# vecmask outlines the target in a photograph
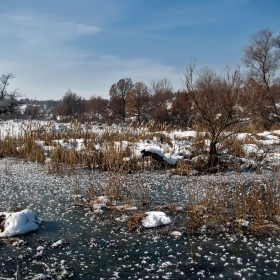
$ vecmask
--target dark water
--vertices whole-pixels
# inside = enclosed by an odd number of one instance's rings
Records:
[[[175,238],[169,235],[174,230],[180,230],[175,222],[168,226],[131,232],[127,229],[125,221],[121,222],[115,218],[121,218],[124,213],[120,212],[113,215],[107,210],[93,212],[86,208],[77,207],[73,206],[80,196],[73,196],[78,185],[82,197],[85,190],[94,185],[95,190],[100,196],[110,174],[85,171],[65,174],[59,176],[48,174],[43,166],[28,163],[16,162],[10,159],[0,160],[1,170],[1,188],[0,211],[8,211],[15,207],[22,208],[28,207],[36,212],[44,221],[39,230],[33,233],[12,238],[0,239],[0,276],[4,278],[19,279],[61,279],[65,278],[76,279],[243,279],[279,279],[280,239],[277,235],[259,238],[251,236],[223,234],[215,235],[195,235],[184,233],[180,238]],[[149,203],[147,209],[173,202],[183,206],[196,194],[202,191],[193,187],[201,185],[197,178],[183,178],[171,176],[167,174],[143,174],[129,177],[125,183],[128,189],[133,190],[133,186],[143,186],[145,191],[133,194],[136,204],[144,197]],[[58,248],[51,246],[59,240],[63,240]],[[17,240],[22,240],[18,246],[11,245]],[[228,177],[229,185],[232,178]]]

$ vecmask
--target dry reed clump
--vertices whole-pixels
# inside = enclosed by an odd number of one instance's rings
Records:
[[[101,188],[91,184],[86,192],[85,199],[79,200],[80,205],[88,206],[92,211],[96,210],[95,205],[100,203],[106,205],[106,211],[101,215],[105,220],[106,216],[112,223],[116,223],[116,218],[121,219],[126,225],[129,230],[141,230],[142,221],[146,216],[145,211],[153,210],[166,212],[174,216],[176,222],[171,227],[187,233],[207,233],[216,234],[222,232],[260,234],[273,233],[280,230],[280,200],[279,195],[280,189],[279,178],[280,173],[275,173],[273,178],[265,178],[259,179],[245,185],[240,178],[236,177],[235,181],[227,182],[218,180],[200,183],[191,188],[188,197],[188,202],[184,207],[180,206],[171,199],[169,203],[163,202],[160,204],[147,203],[153,199],[139,179],[135,177],[135,182],[130,178],[126,181],[127,177],[122,174],[113,172],[108,174],[109,178],[107,184]],[[78,183],[74,193],[79,196],[81,192]],[[141,206],[138,211],[136,206]]]
[[[123,174],[113,172],[108,174],[109,178],[107,183],[101,187],[94,184],[96,183],[91,184],[85,192],[84,199],[79,200],[79,202],[74,204],[77,206],[83,206],[87,207],[92,211],[100,215],[101,219],[108,219],[112,225],[116,225],[116,221],[125,222],[128,229],[131,230],[141,229],[141,221],[146,215],[143,209],[138,210],[138,206],[142,207],[147,201],[145,189],[137,178],[129,178],[127,183],[127,177],[123,176]]]
[[[126,226],[127,227],[129,231],[140,230],[142,229],[142,220],[148,215],[143,212],[138,212],[132,215],[127,219]]]
[[[15,157],[32,161],[42,163],[44,163],[45,158],[43,153],[40,147],[35,143],[34,139],[30,137],[26,137],[12,138],[7,137],[0,141],[0,150],[2,151],[3,155],[4,156],[8,156]]]
[[[42,163],[46,162],[45,161],[45,158],[41,148],[34,142],[32,140],[30,141],[26,141],[24,145],[19,149],[18,153],[18,157],[31,161]]]
[[[68,128],[63,128],[55,131],[51,126],[42,126],[36,125],[34,128],[31,124],[26,127],[22,127],[23,132],[17,137],[8,136],[0,141],[0,149],[4,156],[10,156],[24,158],[43,163],[46,159],[49,163],[49,170],[56,172],[77,165],[87,166],[93,168],[100,169],[106,171],[118,171],[121,169],[125,171],[132,168],[136,168],[135,159],[132,158],[131,163],[128,158],[132,155],[128,146],[124,147],[121,142],[125,139],[132,140],[139,137],[138,133],[135,134],[129,130],[123,130],[119,132],[110,131],[109,128],[104,133],[100,134],[91,131],[89,125],[82,126],[77,123],[71,123]],[[75,139],[84,139],[85,150],[78,150],[75,146]],[[102,149],[96,149],[95,146],[102,144]],[[116,140],[120,143],[119,148],[115,144]],[[69,149],[67,146],[73,146]]]
[[[106,205],[107,209],[113,212],[116,210],[116,212],[130,210],[135,203],[137,199],[136,194],[139,190],[135,190],[134,186],[126,184],[124,178],[121,173],[108,172],[108,182],[102,186],[98,186],[94,183],[91,184],[85,192],[85,197],[84,201],[86,206],[89,206],[90,210],[95,210],[94,206],[99,204]]]
[[[103,191],[103,195],[107,196],[109,205],[116,206],[120,209],[119,206],[128,205],[132,206],[135,205],[140,206],[148,204],[148,199],[146,189],[142,181],[135,178],[131,178],[127,177],[121,173],[117,173],[111,172],[107,185]]]
[[[147,138],[151,139],[151,140],[155,138],[159,141],[159,142],[168,144],[172,149],[173,145],[172,143],[169,135],[166,135],[166,133],[158,132],[152,132],[154,133],[149,132],[147,135]]]
[[[277,174],[277,178],[263,179],[249,184],[245,186],[236,181],[235,188],[226,184],[213,184],[209,186],[203,198],[192,197],[187,209],[184,213],[184,217],[182,221],[182,228],[187,232],[209,232],[213,233],[224,232],[236,232],[260,234],[272,233],[280,230],[280,222],[279,215],[280,210],[279,193],[280,190],[279,177]]]
[[[244,143],[244,142],[237,139],[236,138],[234,135],[233,137],[229,137],[222,141],[220,145],[220,149],[223,151],[226,151],[227,154],[232,155],[236,157],[242,157],[246,156],[246,155],[242,147],[242,146]]]
[[[9,137],[5,137],[2,141],[0,138],[0,149],[4,157],[7,156],[14,156],[16,157],[18,152],[17,149],[17,139],[14,139]]]
[[[205,132],[197,132],[195,138],[194,136],[191,148],[191,158],[196,160],[192,160],[192,167],[196,169],[197,170],[205,170],[206,168],[206,161],[208,152],[207,137],[206,139],[207,136]]]
[[[189,176],[190,174],[190,164],[188,162],[180,160],[176,166],[172,171],[173,174],[183,176]]]
[[[17,137],[9,135],[5,138],[0,140],[0,150],[3,156],[12,156],[42,163],[48,162],[48,167],[50,172],[59,172],[72,167],[77,166],[87,167],[91,169],[97,169],[105,171],[124,172],[143,170],[143,162],[140,164],[137,158],[132,151],[132,145],[142,139],[149,139],[153,140],[155,137],[162,142],[172,146],[170,138],[163,133],[153,131],[149,131],[149,125],[143,125],[134,130],[132,127],[109,127],[105,126],[100,132],[94,132],[90,123],[82,124],[76,122],[72,122],[65,125],[54,126],[51,122],[45,125],[41,125],[37,123],[23,123]],[[78,149],[77,138],[83,141],[84,149]]]
[[[95,169],[99,169],[104,171],[125,172],[129,172],[135,170],[143,170],[145,162],[139,163],[137,159],[131,150],[132,145],[142,139],[154,139],[155,137],[160,141],[167,144],[172,148],[172,144],[169,136],[162,132],[158,132],[159,127],[155,123],[143,124],[135,130],[130,127],[112,127],[104,126],[103,132],[93,132],[91,123],[81,124],[75,121],[67,125],[62,125],[58,128],[54,128],[54,125],[50,123],[46,125],[34,124],[22,125],[21,132],[17,138],[11,135],[0,141],[0,150],[5,157],[5,155],[23,158],[43,163],[46,159],[49,163],[49,170],[55,172],[78,165]],[[202,131],[197,134],[193,141],[192,149],[193,167],[199,170],[203,170],[204,168],[208,147],[205,138],[205,132]],[[227,151],[227,153],[239,157],[245,155],[241,144],[248,143],[252,143],[253,138],[248,139],[243,142],[238,141],[233,138],[229,138],[221,143],[221,149]],[[180,162],[174,172],[177,174],[184,175],[189,175],[189,167],[187,162]],[[84,150],[78,150],[75,144],[76,139],[83,139],[85,148]],[[157,163],[151,161],[151,170],[158,168],[166,168],[166,166],[157,166]],[[73,146],[71,149],[63,147],[67,142]],[[161,125],[162,131],[169,127],[165,125]],[[46,146],[54,148],[46,150]],[[102,148],[95,148],[99,145]],[[257,155],[251,155],[253,158]]]
[[[124,196],[123,187],[123,183],[122,178],[119,173],[112,173],[110,177],[107,185],[104,191],[104,195],[108,198],[108,204],[111,205],[117,205],[118,203],[123,201],[123,194]]]

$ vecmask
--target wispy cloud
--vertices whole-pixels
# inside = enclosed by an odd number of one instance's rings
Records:
[[[139,80],[149,83],[152,79],[160,79],[166,77],[171,80],[174,79],[179,85],[180,81],[177,71],[173,67],[162,65],[144,57],[142,58],[136,57],[131,59],[121,58],[116,55],[104,55],[101,50],[96,51],[93,47],[89,52],[72,43],[84,37],[93,37],[102,32],[102,28],[82,23],[77,23],[66,21],[56,19],[44,14],[39,15],[29,14],[18,14],[16,15],[4,15],[7,29],[5,36],[9,42],[0,56],[2,63],[1,67],[3,72],[14,72],[17,78],[12,81],[11,85],[18,87],[23,94],[29,96],[30,98],[55,99],[61,98],[68,88],[70,88],[79,94],[88,98],[93,94],[108,97],[110,85],[125,77],[129,77],[136,81]],[[10,56],[4,59],[4,54],[9,53],[9,48],[11,48]]]
[[[11,45],[14,49],[18,48],[21,51],[31,52],[41,50],[42,55],[44,55],[44,50],[51,47],[60,47],[67,42],[74,40],[82,36],[90,36],[94,35],[98,32],[100,32],[100,28],[96,26],[92,26],[81,23],[77,23],[55,19],[43,14],[39,15],[35,14],[19,14],[13,15],[0,15],[4,23],[4,27],[1,29],[0,34],[5,32],[5,38],[17,43]]]
[[[93,95],[99,95],[108,98],[110,86],[122,78],[132,78],[133,81],[142,81],[149,85],[152,80],[156,80],[164,78],[169,78],[175,89],[182,88],[182,83],[180,79],[182,75],[177,69],[157,63],[145,58],[138,58],[130,60],[125,60],[115,56],[95,56],[89,60],[71,61],[65,62],[64,68],[44,62],[43,68],[39,72],[32,62],[17,74],[17,78],[13,81],[13,85],[20,88],[20,91],[32,98],[45,96],[43,99],[57,99],[61,98],[68,88],[74,91],[78,94],[87,98]],[[32,85],[33,97],[30,91],[30,85]],[[28,74],[26,77],[23,70],[27,70]]]

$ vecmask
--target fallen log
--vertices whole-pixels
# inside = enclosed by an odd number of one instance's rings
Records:
[[[169,166],[173,166],[173,167],[177,165],[178,161],[178,159],[176,158],[169,158],[165,156],[162,152],[158,150],[153,148],[148,148],[150,149],[144,149],[141,151],[141,155],[140,158],[149,157],[153,158],[155,160],[159,163],[165,166],[167,165]]]

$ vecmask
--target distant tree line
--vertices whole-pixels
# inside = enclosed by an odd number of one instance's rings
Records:
[[[0,114],[12,116],[34,118],[44,118],[48,115],[56,119],[67,120],[76,119],[80,121],[87,121],[113,123],[133,123],[137,125],[150,122],[157,124],[164,123],[184,127],[198,126],[210,132],[214,144],[218,142],[221,132],[243,122],[248,119],[263,128],[269,129],[280,121],[280,35],[275,36],[272,30],[264,29],[253,35],[250,44],[244,48],[243,53],[242,64],[249,70],[244,73],[240,71],[241,65],[232,68],[228,66],[219,74],[213,70],[206,67],[202,69],[195,69],[195,61],[189,63],[184,72],[184,88],[175,92],[167,77],[157,81],[152,81],[148,86],[142,81],[133,82],[131,78],[121,78],[109,88],[109,101],[99,96],[93,96],[88,100],[69,89],[64,95],[60,101],[43,101],[20,99],[17,91],[7,92],[8,80],[13,78],[13,74],[3,75],[0,81]],[[16,110],[21,103],[25,104],[24,110]]]
[[[158,81],[152,81],[149,87],[144,82],[140,81],[134,83],[131,78],[121,79],[110,87],[109,94],[110,99],[108,100],[101,97],[92,96],[88,101],[70,90],[66,92],[61,101],[53,110],[54,116],[58,116],[64,119],[77,119],[81,121],[88,121],[112,123],[133,123],[136,125],[153,121],[158,124],[163,123],[189,126],[191,105],[189,98],[185,90],[174,92],[170,82],[165,78]]]

